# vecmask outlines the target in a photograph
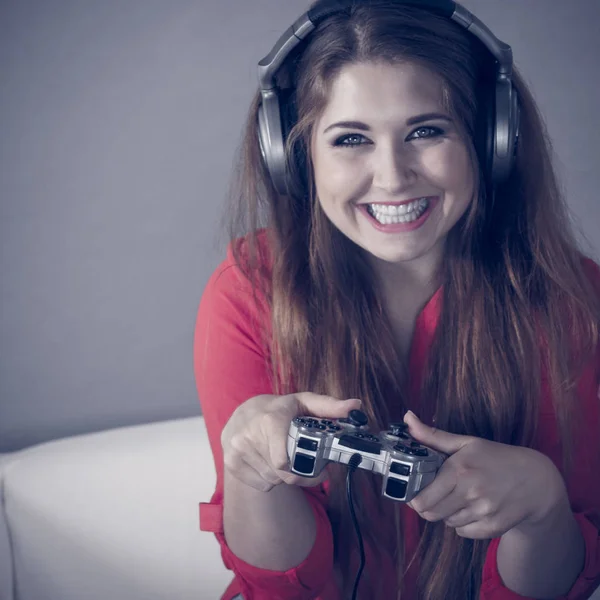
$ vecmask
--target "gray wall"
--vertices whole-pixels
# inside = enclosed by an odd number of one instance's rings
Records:
[[[307,0],[211,0],[0,0],[0,452],[57,437],[121,425],[199,414],[192,369],[192,338],[197,306],[203,287],[224,251],[216,242],[217,226],[230,172],[230,165],[255,82],[255,65],[279,35],[307,6]],[[598,75],[600,3],[595,0],[472,0],[463,2],[513,47],[516,62],[534,89],[555,145],[560,175],[574,211],[596,251],[600,227],[598,117],[600,90]]]

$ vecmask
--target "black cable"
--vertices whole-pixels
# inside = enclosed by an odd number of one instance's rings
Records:
[[[361,462],[363,457],[360,454],[356,453],[351,456],[349,461],[346,482],[346,486],[347,496],[353,524],[355,529],[359,544],[360,564],[355,580],[352,596],[352,600],[356,600],[359,581],[365,565],[365,556],[362,536],[360,530],[354,507],[352,493],[352,475]]]

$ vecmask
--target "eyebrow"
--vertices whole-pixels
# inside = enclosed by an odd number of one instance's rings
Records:
[[[446,115],[441,113],[424,113],[424,114],[413,116],[406,120],[406,125],[409,126],[431,120],[443,120],[449,122],[453,120]],[[338,127],[339,128],[348,128],[366,131],[370,130],[370,127],[365,123],[358,121],[340,121],[330,125],[322,132],[325,133],[331,129]]]

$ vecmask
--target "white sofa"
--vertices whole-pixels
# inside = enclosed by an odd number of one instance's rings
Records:
[[[212,458],[202,416],[109,430],[52,441],[10,454],[0,455],[0,496],[3,500],[0,512],[0,600],[218,600],[232,577],[221,562],[219,547],[213,535],[199,531],[198,503],[209,499],[213,491],[215,478]],[[600,600],[600,588],[591,598]]]
[[[232,578],[222,563],[218,544],[213,535],[199,531],[198,502],[209,500],[214,488],[214,467],[202,416],[115,429],[52,441],[10,454],[0,455],[0,487],[3,509],[0,513],[0,600],[217,600]]]

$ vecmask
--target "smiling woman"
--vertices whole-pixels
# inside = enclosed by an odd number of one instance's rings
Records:
[[[600,382],[600,268],[579,250],[552,168],[550,147],[533,97],[512,62],[512,50],[460,5],[450,0],[318,0],[280,39],[259,65],[260,87],[250,109],[231,207],[231,244],[226,258],[209,281],[199,308],[194,347],[195,373],[219,480],[210,503],[202,505],[203,521],[221,543],[224,560],[236,575],[222,599],[316,598],[320,600],[360,599],[493,600],[552,597],[584,600],[600,582],[600,467],[598,386]],[[336,420],[361,407],[375,432],[403,419],[415,439],[447,456],[433,481],[408,503],[382,497],[381,478],[363,470],[354,472],[357,520],[364,534],[366,565],[352,526],[355,513],[347,504],[346,465],[332,464],[315,479],[290,472],[287,451],[289,422],[301,414]]]

